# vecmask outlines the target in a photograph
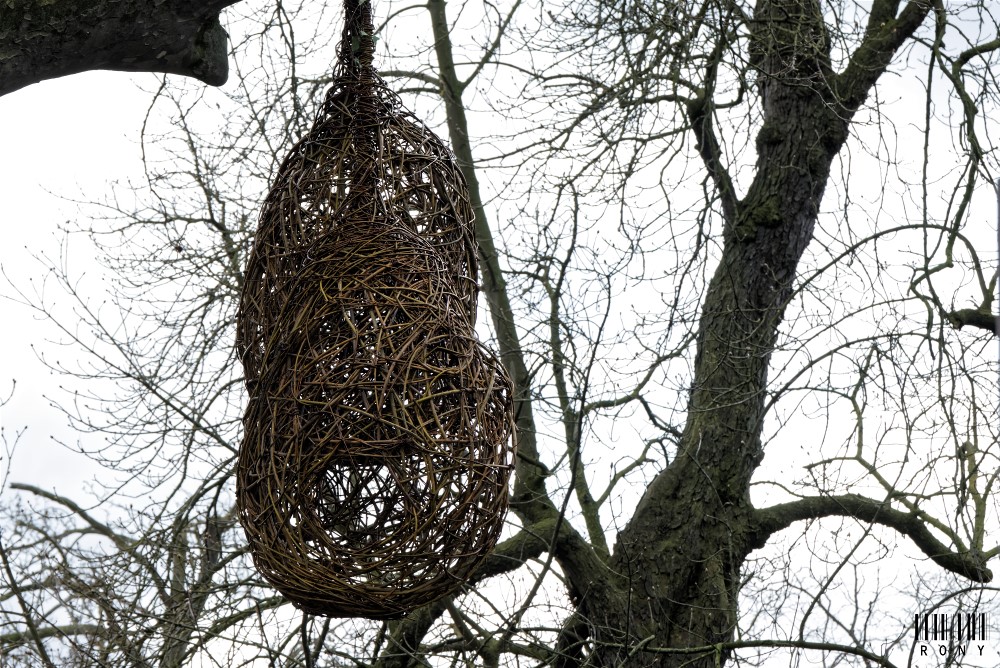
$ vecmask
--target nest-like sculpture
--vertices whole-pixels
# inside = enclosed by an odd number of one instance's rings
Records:
[[[305,264],[315,260],[314,245],[343,221],[349,198],[355,207],[366,198],[378,198],[370,215],[406,227],[428,242],[445,264],[451,288],[469,323],[475,325],[478,263],[472,212],[466,182],[448,146],[408,111],[372,68],[370,52],[356,53],[347,47],[357,43],[355,23],[365,21],[367,2],[359,9],[353,0],[347,0],[347,23],[336,77],[310,132],[290,149],[265,200],[253,250],[248,266],[239,322],[238,347],[248,379],[255,378],[272,332],[270,324],[282,318],[283,301],[274,296],[288,294],[290,285]]]
[[[291,149],[267,197],[247,269],[238,320],[237,347],[244,365],[250,397],[237,469],[238,507],[253,558],[262,575],[297,606],[316,615],[393,618],[456,591],[474,572],[498,539],[505,515],[513,433],[511,383],[497,359],[480,344],[474,332],[477,260],[466,184],[449,150],[425,127],[407,113],[371,67],[371,16],[368,2],[347,2],[347,23],[336,80],[310,133]]]

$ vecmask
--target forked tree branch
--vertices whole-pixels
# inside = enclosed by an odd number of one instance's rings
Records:
[[[910,0],[897,16],[900,0],[876,0],[872,6],[864,37],[861,44],[854,53],[844,71],[833,79],[832,86],[844,108],[852,114],[864,103],[872,87],[886,69],[899,48],[913,35],[932,10],[933,2],[929,0]]]
[[[893,509],[887,501],[881,501],[854,494],[835,496],[809,497],[755,511],[753,530],[755,536],[754,547],[761,548],[771,535],[790,526],[795,522],[837,516],[854,518],[862,522],[877,524],[891,528],[906,536],[929,558],[943,568],[976,582],[990,582],[993,576],[992,571],[987,567],[985,555],[973,552],[955,552],[934,536],[924,519],[918,514]]]
[[[404,619],[390,624],[386,647],[375,664],[375,668],[405,668],[414,664],[411,660],[418,656],[419,644],[431,627],[446,609],[449,598],[423,607]],[[501,542],[469,580],[466,586],[472,588],[486,578],[515,570],[531,559],[539,556],[549,549],[550,530],[546,532],[545,527],[535,527],[528,529],[522,529],[513,536]]]

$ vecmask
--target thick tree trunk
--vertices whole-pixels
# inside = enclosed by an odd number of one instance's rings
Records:
[[[212,85],[222,85],[228,77],[227,36],[219,22],[219,11],[238,0],[169,0],[157,2],[146,0],[8,0],[0,5],[0,96],[41,80],[96,69],[168,73],[193,77]]]
[[[811,0],[779,0],[758,3],[757,16],[763,27],[754,43],[765,122],[757,139],[757,175],[742,201],[731,203],[725,223],[723,255],[705,297],[699,329],[698,346],[687,421],[678,455],[648,488],[628,526],[620,533],[611,566],[628,581],[628,607],[592,598],[583,600],[581,611],[590,622],[594,646],[593,665],[715,667],[725,659],[725,653],[713,649],[700,654],[672,653],[656,650],[701,647],[732,640],[736,622],[741,565],[753,546],[749,489],[752,474],[763,457],[761,438],[769,361],[803,251],[811,238],[832,161],[847,136],[848,113],[835,103],[828,80],[828,47],[819,7]],[[776,10],[783,16],[779,23],[768,20]]]
[[[723,255],[703,302],[688,418],[678,456],[648,487],[629,524],[621,531],[609,565],[569,527],[559,523],[536,461],[529,401],[518,412],[521,453],[512,507],[527,525],[536,528],[549,521],[565,528],[551,544],[578,610],[566,622],[557,647],[557,666],[591,666],[716,668],[727,656],[713,647],[700,653],[670,651],[731,641],[736,624],[741,567],[750,551],[758,547],[757,519],[749,498],[750,479],[762,458],[761,436],[769,362],[802,253],[810,242],[831,164],[847,137],[850,120],[899,47],[927,17],[931,4],[922,0],[912,0],[900,14],[898,0],[875,0],[864,42],[844,72],[834,75],[829,64],[830,45],[818,0],[759,0],[754,15],[752,44],[764,122],[757,138],[757,174],[742,201],[737,201],[711,129],[711,89],[687,110],[707,168],[719,187],[725,218]],[[461,97],[463,87],[454,72],[443,2],[432,0],[431,7],[451,141],[475,196],[478,234],[483,250],[484,283],[504,357],[520,391],[526,393],[529,381],[478,192]]]

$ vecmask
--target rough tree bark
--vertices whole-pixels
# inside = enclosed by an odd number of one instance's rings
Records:
[[[741,568],[750,552],[763,546],[771,535],[800,520],[835,515],[852,515],[895,528],[935,555],[942,566],[976,581],[989,581],[992,575],[977,555],[956,554],[938,543],[916,519],[869,498],[818,499],[829,503],[795,503],[773,508],[754,509],[749,493],[751,479],[764,455],[761,443],[769,363],[803,253],[810,242],[833,161],[848,138],[851,120],[899,49],[931,14],[933,3],[923,0],[879,0],[874,4],[863,40],[843,72],[832,71],[831,42],[818,0],[759,0],[754,11],[751,49],[764,120],[755,140],[758,154],[755,177],[743,197],[738,199],[712,126],[714,90],[709,87],[686,106],[687,119],[707,169],[719,192],[725,221],[723,255],[702,304],[695,372],[681,447],[675,460],[650,484],[628,525],[621,531],[609,561],[561,521],[545,489],[544,474],[531,465],[537,456],[529,402],[518,412],[521,455],[511,507],[529,528],[551,525],[552,547],[578,611],[566,622],[557,648],[558,666],[590,666],[714,668],[725,663],[736,626]],[[431,0],[428,7],[432,15],[441,89],[447,113],[450,138],[476,200],[477,233],[483,253],[483,290],[489,301],[503,357],[521,393],[529,384],[478,189],[462,100],[465,85],[455,73],[443,2]]]
[[[43,80],[95,69],[176,74],[193,77],[211,85],[222,85],[228,78],[227,35],[219,22],[219,11],[238,0],[47,0],[8,0],[0,5],[0,96]]]
[[[703,647],[731,641],[736,626],[740,571],[747,555],[764,541],[749,495],[751,477],[764,456],[761,439],[769,360],[803,251],[810,242],[833,160],[847,138],[850,121],[898,48],[929,15],[931,2],[911,2],[897,15],[898,2],[877,2],[863,44],[843,73],[831,71],[830,42],[817,0],[762,0],[756,5],[751,48],[763,109],[763,124],[756,138],[758,157],[755,177],[742,200],[736,198],[714,139],[709,95],[688,105],[688,117],[707,167],[720,193],[725,220],[723,253],[703,303],[694,378],[680,453],[647,489],[631,521],[619,535],[611,563],[625,589],[612,598],[581,591],[580,616],[587,621],[594,646],[593,665],[711,667],[724,660],[723,648],[697,655],[655,652],[655,648]]]
[[[953,326],[958,329],[960,329],[965,326],[970,326],[992,332],[1000,336],[1000,316],[994,316],[989,310],[987,303],[978,309],[963,309],[950,312],[949,317]]]

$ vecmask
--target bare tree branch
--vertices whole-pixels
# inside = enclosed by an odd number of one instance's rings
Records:
[[[754,514],[754,535],[755,545],[762,546],[772,534],[789,527],[795,522],[834,516],[852,517],[862,522],[875,523],[891,528],[908,537],[926,555],[941,567],[977,582],[991,582],[993,573],[986,565],[984,555],[970,552],[958,553],[950,549],[935,537],[920,514],[903,512],[892,508],[888,501],[879,501],[854,494],[806,498],[758,510]]]
[[[46,2],[39,0],[12,0],[6,3],[0,21],[0,96],[39,81],[95,69],[166,73],[193,77],[211,85],[222,85],[228,78],[227,36],[219,21],[219,11],[238,0],[171,0],[164,2],[150,2],[146,0],[61,0]]]

